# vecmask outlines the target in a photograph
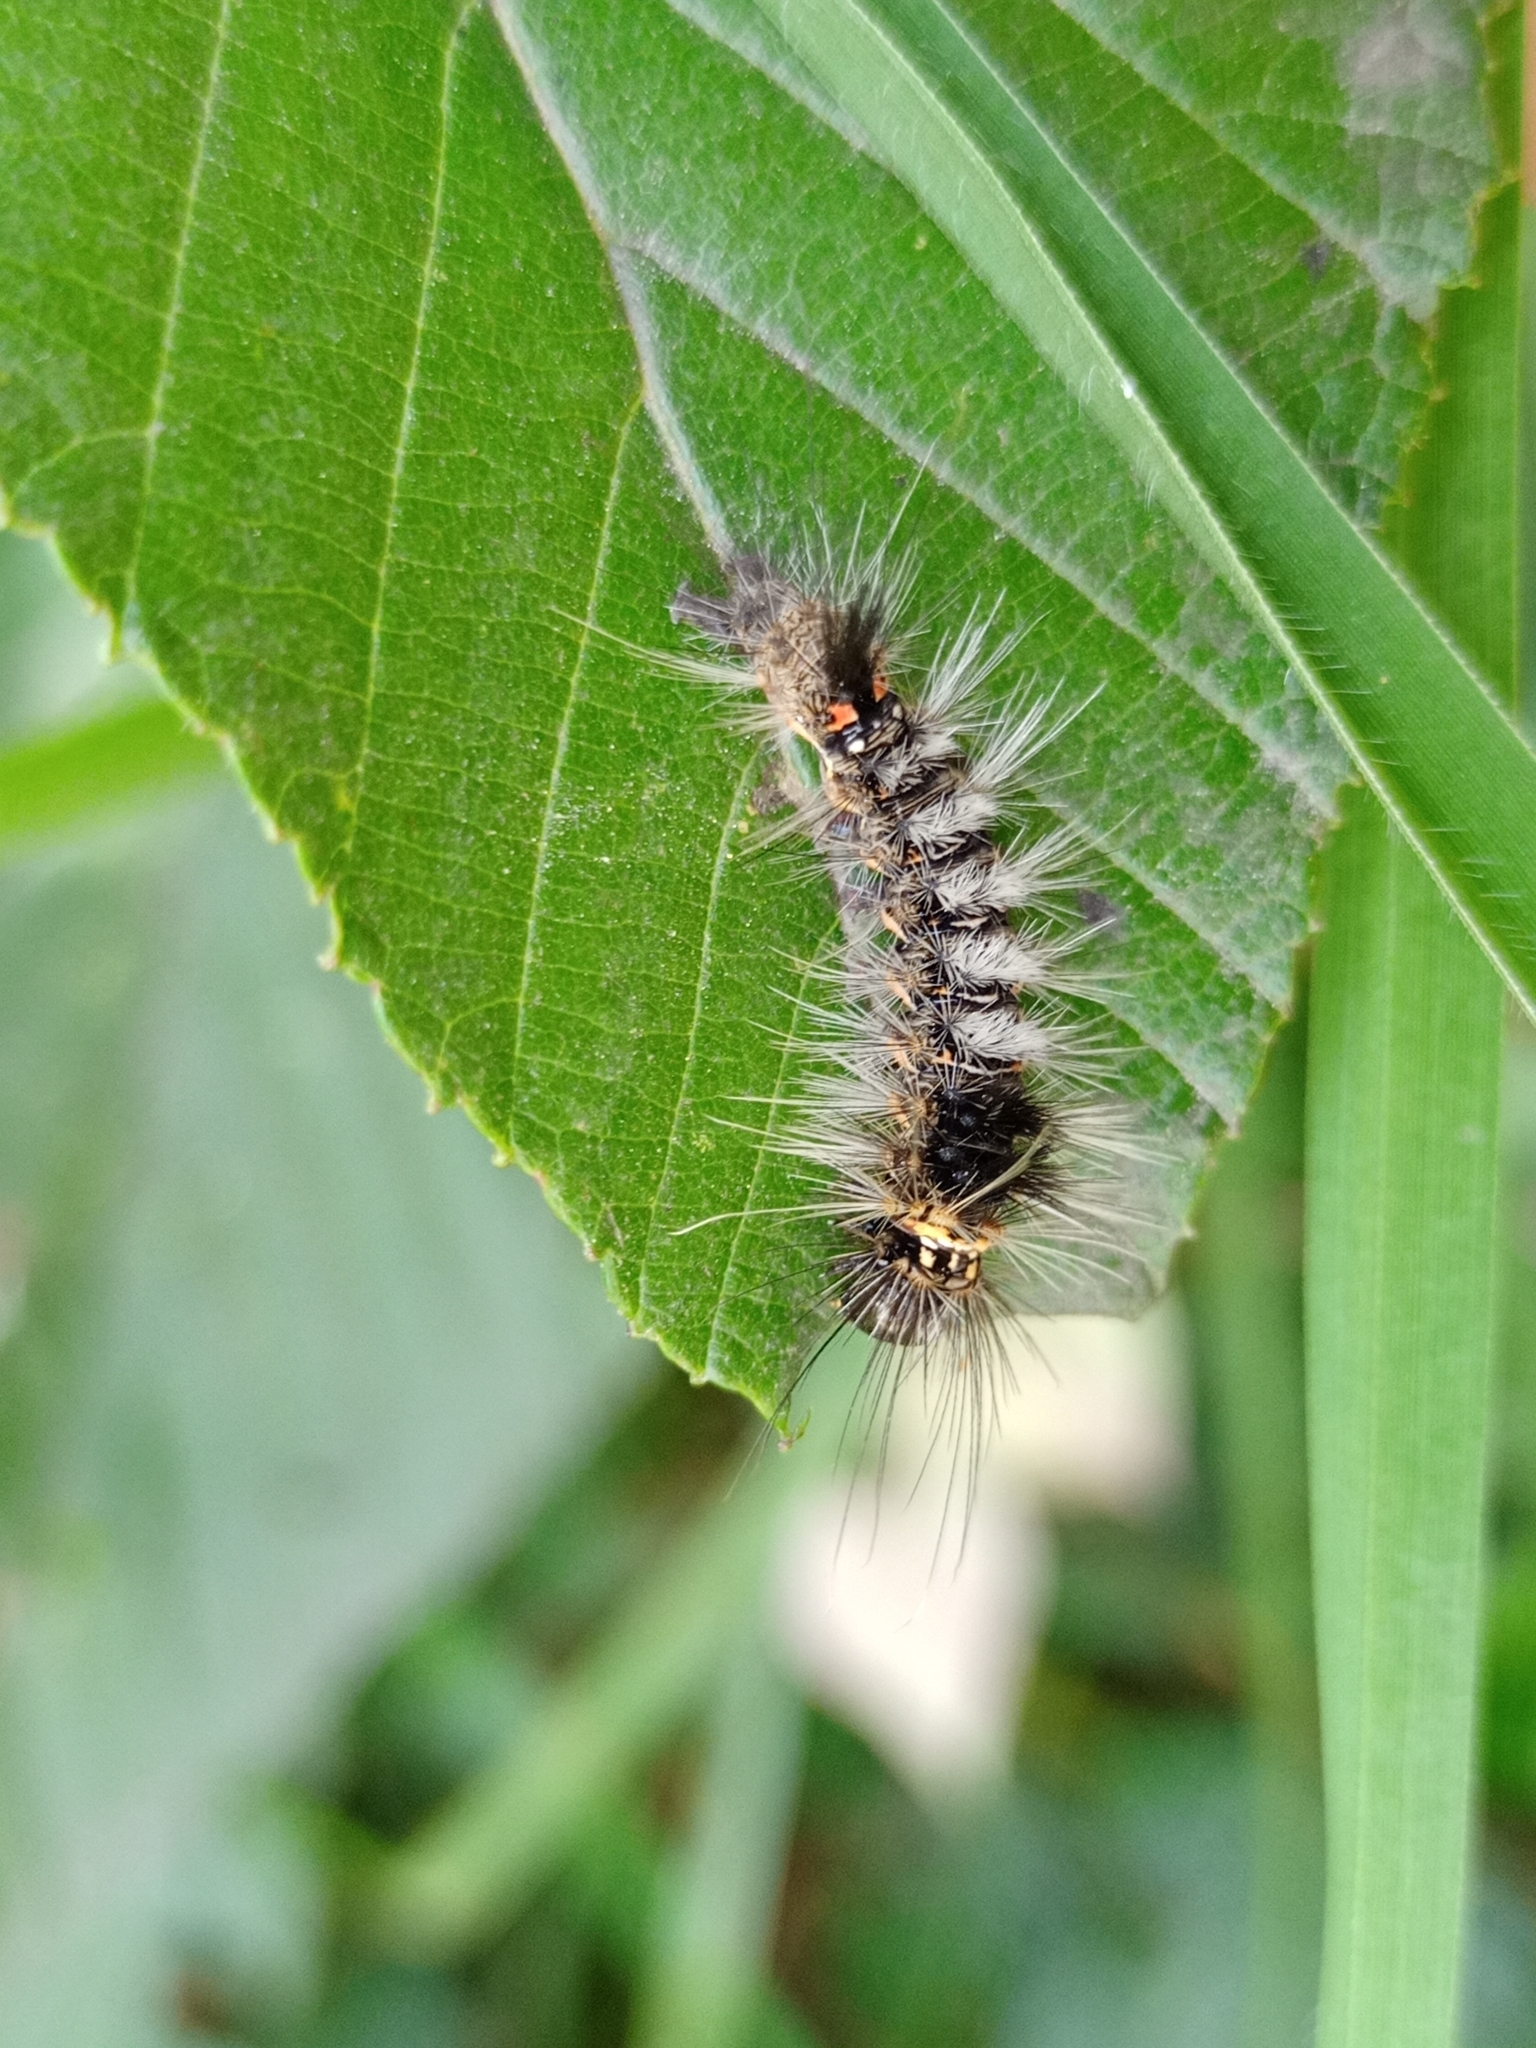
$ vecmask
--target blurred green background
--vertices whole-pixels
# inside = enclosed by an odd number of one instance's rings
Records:
[[[848,1450],[833,1472],[840,1364],[821,1367],[810,1437],[779,1457],[741,1401],[686,1380],[625,1331],[575,1241],[460,1116],[425,1117],[422,1085],[384,1043],[366,991],[316,970],[328,925],[215,758],[146,804],[103,804],[64,833],[5,836],[0,884],[0,2010],[10,2048],[232,2042],[312,2048],[723,2048],[817,2042],[854,2048],[1305,2043],[1315,1994],[1319,1867],[1299,1336],[1302,1034],[1287,1030],[1243,1139],[1225,1151],[1154,1348],[1020,1367],[1023,1411],[959,1560],[919,1535],[881,1652],[894,1674],[862,1708],[830,1663],[847,1619],[811,1574],[813,1499],[831,1500],[840,1585],[890,1548],[912,1489],[894,1468],[866,1532]],[[1467,2000],[1471,2048],[1536,2043],[1536,1038],[1513,1034],[1508,1058],[1503,1350],[1485,1684],[1485,1818]],[[0,747],[137,700],[146,679],[102,664],[102,639],[40,542],[0,535]]]

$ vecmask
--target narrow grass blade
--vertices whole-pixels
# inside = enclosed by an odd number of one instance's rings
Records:
[[[754,2037],[800,1774],[805,1708],[763,1641],[760,1620],[750,1611],[728,1658],[716,1699],[690,1834],[666,1885],[643,2000],[637,2048],[741,2048]]]
[[[1203,333],[1058,145],[1017,79],[1004,78],[942,0],[760,0],[803,62],[863,129],[881,160],[910,187],[1045,356],[1068,377],[1192,537],[1248,600],[1331,717],[1356,763],[1522,1003],[1536,1016],[1536,756],[1407,583],[1344,511],[1229,361]],[[1113,369],[1100,378],[1092,365],[1088,334]]]
[[[371,1940],[404,1955],[429,1961],[461,1952],[510,1918],[540,1880],[556,1867],[579,1832],[705,1696],[743,1622],[760,1605],[762,1572],[784,1500],[834,1458],[867,1351],[853,1342],[825,1353],[807,1390],[815,1427],[788,1457],[767,1451],[673,1548],[570,1674],[546,1693],[530,1721],[511,1736],[502,1755],[473,1777],[405,1846],[385,1858],[368,1883],[359,1913]]]
[[[460,1757],[471,1772],[509,1754],[540,1721],[551,1694],[532,1657],[478,1615],[458,1613],[438,1618],[388,1672],[392,1726],[409,1728],[418,1754]],[[651,1946],[663,1887],[667,1839],[638,1785],[605,1794],[589,1809],[569,1807],[570,1831],[549,1844],[549,1865],[564,1908],[626,1974],[640,1972]],[[348,1891],[371,1885],[382,1851],[378,1839],[355,1821],[340,1829],[333,1810],[300,1798],[308,1828],[331,1839],[334,1867]],[[753,1971],[753,1995],[745,2021],[752,2048],[805,2048],[810,2039],[799,2016],[772,1983]],[[788,1707],[790,1730],[797,1730],[803,1708],[781,1685],[767,1703],[770,1717]],[[719,1697],[717,1720],[737,1704],[729,1678]],[[759,1738],[764,1716],[752,1714],[750,1698],[741,1728]],[[799,1735],[795,1735],[786,1782],[792,1798]],[[466,1731],[472,1731],[473,1750],[464,1754]]]
[[[1322,1897],[1322,1820],[1308,1543],[1302,1312],[1301,1178],[1305,1059],[1305,1029],[1295,1021],[1279,1038],[1239,1141],[1224,1150],[1206,1195],[1189,1274],[1189,1296],[1202,1365],[1210,1388],[1232,1563],[1242,1615],[1243,1683],[1253,1754],[1253,1899],[1241,2038],[1248,2048],[1299,2048],[1310,2039],[1315,2008]]]
[[[510,1918],[535,1885],[556,1867],[575,1835],[673,1730],[706,1691],[742,1611],[754,1601],[773,1519],[786,1477],[777,1458],[753,1474],[689,1532],[574,1671],[544,1697],[529,1725],[513,1734],[504,1754],[466,1784],[414,1837],[380,1866],[364,1911],[372,1934],[384,1946],[419,1960],[456,1954]]]
[[[1445,2048],[1454,2035],[1468,1846],[1477,1650],[1482,1484],[1493,1321],[1493,1228],[1502,1006],[1491,972],[1374,800],[1361,792],[1330,854],[1313,992],[1308,1099],[1307,1327],[1314,1553],[1328,1850],[1321,2016],[1321,2048]]]
[[[1328,1850],[1319,2040],[1323,2048],[1444,2048],[1455,2039],[1470,1830],[1485,1456],[1494,1330],[1494,1236],[1503,1003],[1495,980],[1383,812],[1361,792],[1325,862],[1324,929],[1315,960],[1308,1083],[1306,1316],[1314,1562]],[[1451,294],[1443,308],[1440,362],[1448,393],[1408,481],[1411,504],[1389,531],[1396,554],[1506,688],[1512,679],[1515,601],[1516,208],[1510,192],[1484,214],[1480,289]]]
[[[589,1927],[600,1934],[625,1969],[637,1970],[646,1954],[661,1886],[661,1853],[656,1826],[633,1795],[610,1801],[593,1828],[579,1841],[561,1887]],[[745,2048],[813,2048],[813,2037],[801,2015],[773,1983],[759,1976],[751,2015],[745,2020]]]
[[[0,862],[32,850],[39,840],[91,828],[104,817],[156,797],[174,785],[218,772],[222,764],[217,747],[192,733],[178,709],[157,696],[111,710],[88,722],[48,732],[0,752]]]

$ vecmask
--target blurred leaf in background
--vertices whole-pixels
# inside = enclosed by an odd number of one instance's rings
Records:
[[[652,1354],[626,1337],[599,1280],[526,1179],[488,1172],[485,1145],[460,1119],[427,1121],[418,1088],[381,1043],[365,992],[314,970],[326,920],[301,904],[287,858],[263,847],[237,794],[222,788],[16,868],[0,879],[0,1257],[5,1315],[0,1439],[6,1616],[0,1687],[0,1762],[7,1788],[0,1852],[0,1974],[9,2038],[76,2044],[147,2040],[170,2021],[167,1939],[175,1870],[233,1778],[286,1755],[354,1672],[438,1586],[499,1544],[651,1368]],[[15,617],[29,614],[33,650],[14,649],[13,679],[46,646],[56,709],[97,667],[69,630],[79,605],[55,582],[50,603],[35,589],[44,551],[7,537],[0,560]]]

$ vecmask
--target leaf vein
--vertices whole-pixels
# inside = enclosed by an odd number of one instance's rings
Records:
[[[136,603],[139,564],[152,494],[158,445],[164,422],[164,411],[181,313],[187,261],[213,125],[214,108],[221,88],[224,57],[229,35],[234,0],[221,0],[201,104],[184,208],[179,226],[149,414],[144,430],[145,453],[137,519],[125,569],[129,608]]]
[[[749,791],[761,773],[761,762],[754,752],[743,769],[722,824],[713,866],[693,992],[693,1002],[675,1106],[669,1127],[639,1265],[637,1284],[645,1301],[646,1274],[659,1218],[665,1208],[668,1184],[672,1176],[697,1053],[697,1045],[711,973],[717,909],[729,857]]]
[[[788,1105],[783,1083],[801,1044],[792,1027],[785,1035],[781,1058],[741,1214],[736,1222],[711,1317],[705,1350],[706,1368],[716,1370],[716,1350],[723,1310],[731,1296],[730,1287],[747,1224],[754,1219],[755,1200],[762,1169],[780,1110]],[[819,971],[815,960],[806,963],[796,994],[794,1013],[798,1017],[807,1007],[807,991]]]
[[[517,1021],[509,1063],[509,1111],[515,1144],[516,1098],[529,991],[537,949],[540,899],[545,881],[561,779],[580,692],[581,678],[593,628],[619,495],[629,438],[643,405],[643,392],[637,388],[623,419],[615,445],[612,472],[594,551],[592,576],[578,644],[571,665],[568,692],[556,736],[538,842],[536,848],[517,998]]]

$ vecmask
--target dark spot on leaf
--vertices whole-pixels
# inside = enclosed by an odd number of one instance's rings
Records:
[[[1090,929],[1103,932],[1107,936],[1117,939],[1123,937],[1126,921],[1125,909],[1107,896],[1093,889],[1085,888],[1078,891],[1076,900],[1079,914]]]

